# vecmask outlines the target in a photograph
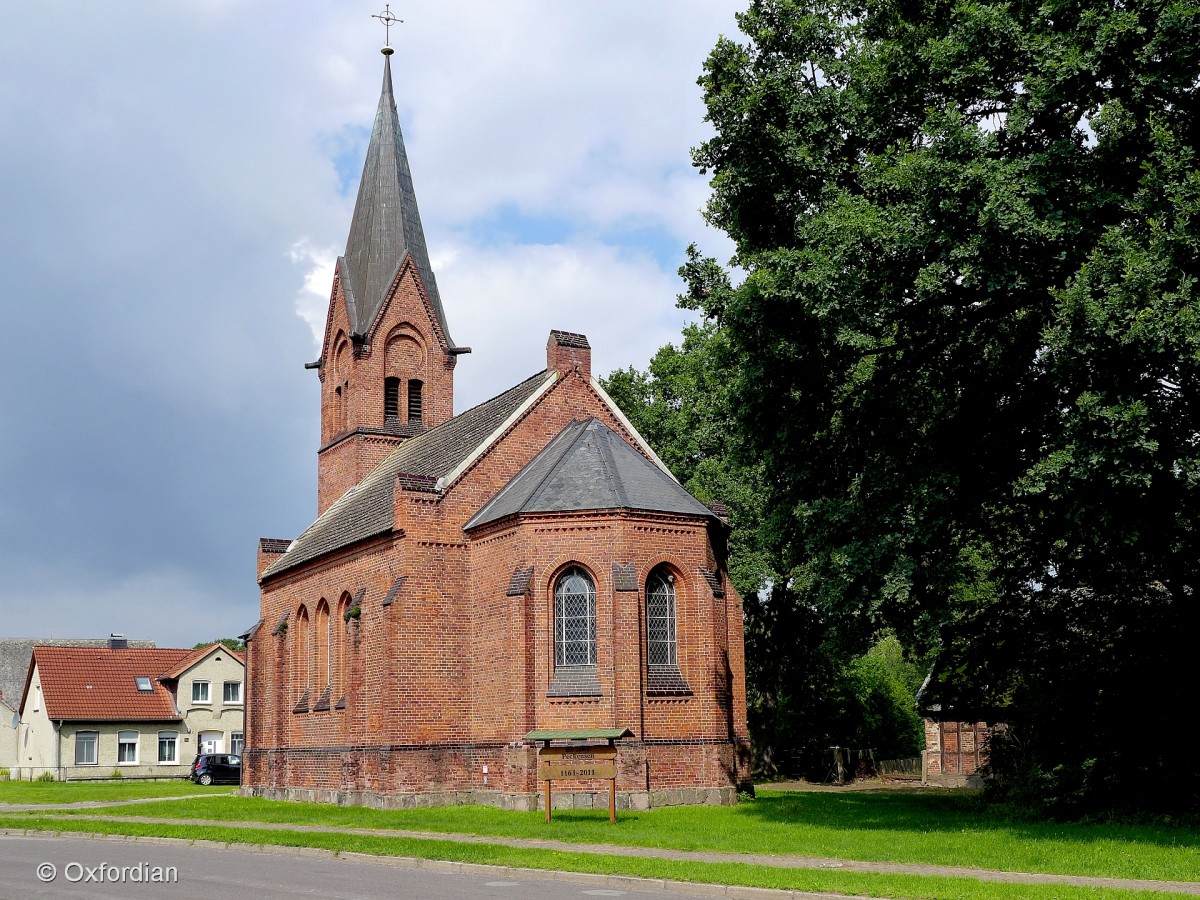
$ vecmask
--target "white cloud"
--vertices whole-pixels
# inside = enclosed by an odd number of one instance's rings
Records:
[[[289,252],[290,259],[304,271],[304,284],[296,299],[296,312],[311,330],[315,344],[319,349],[323,341],[330,295],[339,251],[333,248],[316,248],[305,238],[294,244]]]
[[[499,248],[455,247],[437,278],[454,340],[473,347],[473,354],[460,358],[456,373],[456,410],[461,411],[502,391],[544,367],[544,348],[551,328],[586,333],[593,348],[593,372],[599,376],[631,364],[643,367],[662,344],[678,339],[685,314],[672,306],[679,285],[673,275],[663,272],[649,255],[630,256],[603,244],[588,242],[550,245],[515,245]]]

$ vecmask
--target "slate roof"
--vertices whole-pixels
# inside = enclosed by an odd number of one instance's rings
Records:
[[[345,254],[339,261],[351,332],[363,336],[369,331],[404,260],[411,254],[449,349],[466,352],[466,348],[457,348],[451,338],[428,253],[393,93],[390,57],[386,56],[383,85],[364,166]]]
[[[638,452],[609,427],[593,417],[582,421],[574,421],[557,434],[536,457],[511,480],[466,523],[463,529],[470,529],[514,514],[612,509],[633,509],[714,518],[712,511],[695,499],[668,474]]]
[[[157,679],[194,654],[188,649],[155,649],[137,648],[114,650],[104,647],[69,647],[37,646],[33,652],[41,683],[43,700],[48,717],[53,720],[120,721],[154,721],[175,720],[180,718],[170,693]],[[135,680],[138,675],[151,678],[152,690],[147,692],[138,691]]]
[[[431,485],[470,457],[488,437],[556,374],[545,369],[505,392],[403,443],[388,455],[374,470],[327,509],[306,531],[293,541],[288,551],[263,572],[265,579],[333,551],[373,536],[390,532],[393,527],[393,485],[398,475],[415,476]]]
[[[18,638],[0,639],[0,694],[11,708],[19,707],[27,676],[32,653],[34,646],[72,646],[107,647],[107,639]],[[156,642],[131,640],[127,642],[131,647],[154,648]]]

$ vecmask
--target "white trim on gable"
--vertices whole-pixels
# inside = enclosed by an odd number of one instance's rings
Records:
[[[223,644],[217,643],[210,646],[204,654],[195,660],[185,668],[178,671],[177,676],[168,680],[173,680],[180,681],[190,672],[198,666],[207,661],[215,654],[222,651],[226,652],[230,659],[244,670],[247,667],[245,661]]]
[[[593,376],[589,377],[591,385],[609,409],[622,425],[633,437],[642,451],[665,473],[678,484],[678,480],[670,470],[657,455],[603,388],[598,380]]]
[[[435,486],[437,491],[442,492],[460,478],[510,427],[527,413],[548,391],[558,381],[559,375],[557,371],[549,370],[545,380],[532,395],[515,410],[509,417],[481,442],[471,454],[449,473],[438,479]]]

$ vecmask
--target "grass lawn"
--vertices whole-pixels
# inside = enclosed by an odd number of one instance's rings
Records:
[[[614,827],[602,811],[558,812],[549,826],[541,813],[516,813],[481,807],[386,810],[269,801],[231,796],[161,802],[105,811],[112,814],[251,822],[406,829],[491,836],[553,838],[565,841],[743,853],[803,854],[859,860],[952,865],[1014,871],[1200,882],[1200,833],[1183,828],[1021,822],[983,808],[972,795],[919,793],[808,793],[762,790],[758,799],[732,807],[670,807],[638,813],[621,812]]]
[[[185,779],[165,781],[142,781],[129,779],[98,782],[76,782],[0,781],[0,812],[5,804],[49,804],[91,801],[112,801],[160,797],[165,798],[199,794],[228,795],[232,792],[230,787],[202,787]]]
[[[810,870],[790,870],[733,863],[698,863],[504,847],[494,845],[321,833],[255,830],[213,827],[90,821],[83,817],[59,818],[0,816],[0,829],[63,830],[215,841],[226,843],[321,848],[341,853],[352,852],[383,856],[403,856],[525,868],[624,875],[671,880],[811,891],[825,891],[873,897],[906,898],[910,900],[1166,900],[1190,895],[1054,885],[1023,885],[976,881],[972,879]]]

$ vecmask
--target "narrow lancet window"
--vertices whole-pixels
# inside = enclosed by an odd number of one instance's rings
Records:
[[[647,660],[651,668],[678,669],[676,629],[676,610],[674,576],[667,569],[660,568],[653,571],[647,583],[646,596]]]
[[[384,392],[384,409],[385,423],[395,423],[399,421],[400,398],[399,400],[401,380],[395,377],[389,377],[385,379]]]
[[[596,666],[596,596],[594,583],[588,574],[580,567],[573,567],[560,576],[555,587],[555,667]]]
[[[409,424],[421,424],[423,416],[423,399],[422,395],[423,387],[423,383],[419,380],[413,380],[408,381],[408,420]]]

